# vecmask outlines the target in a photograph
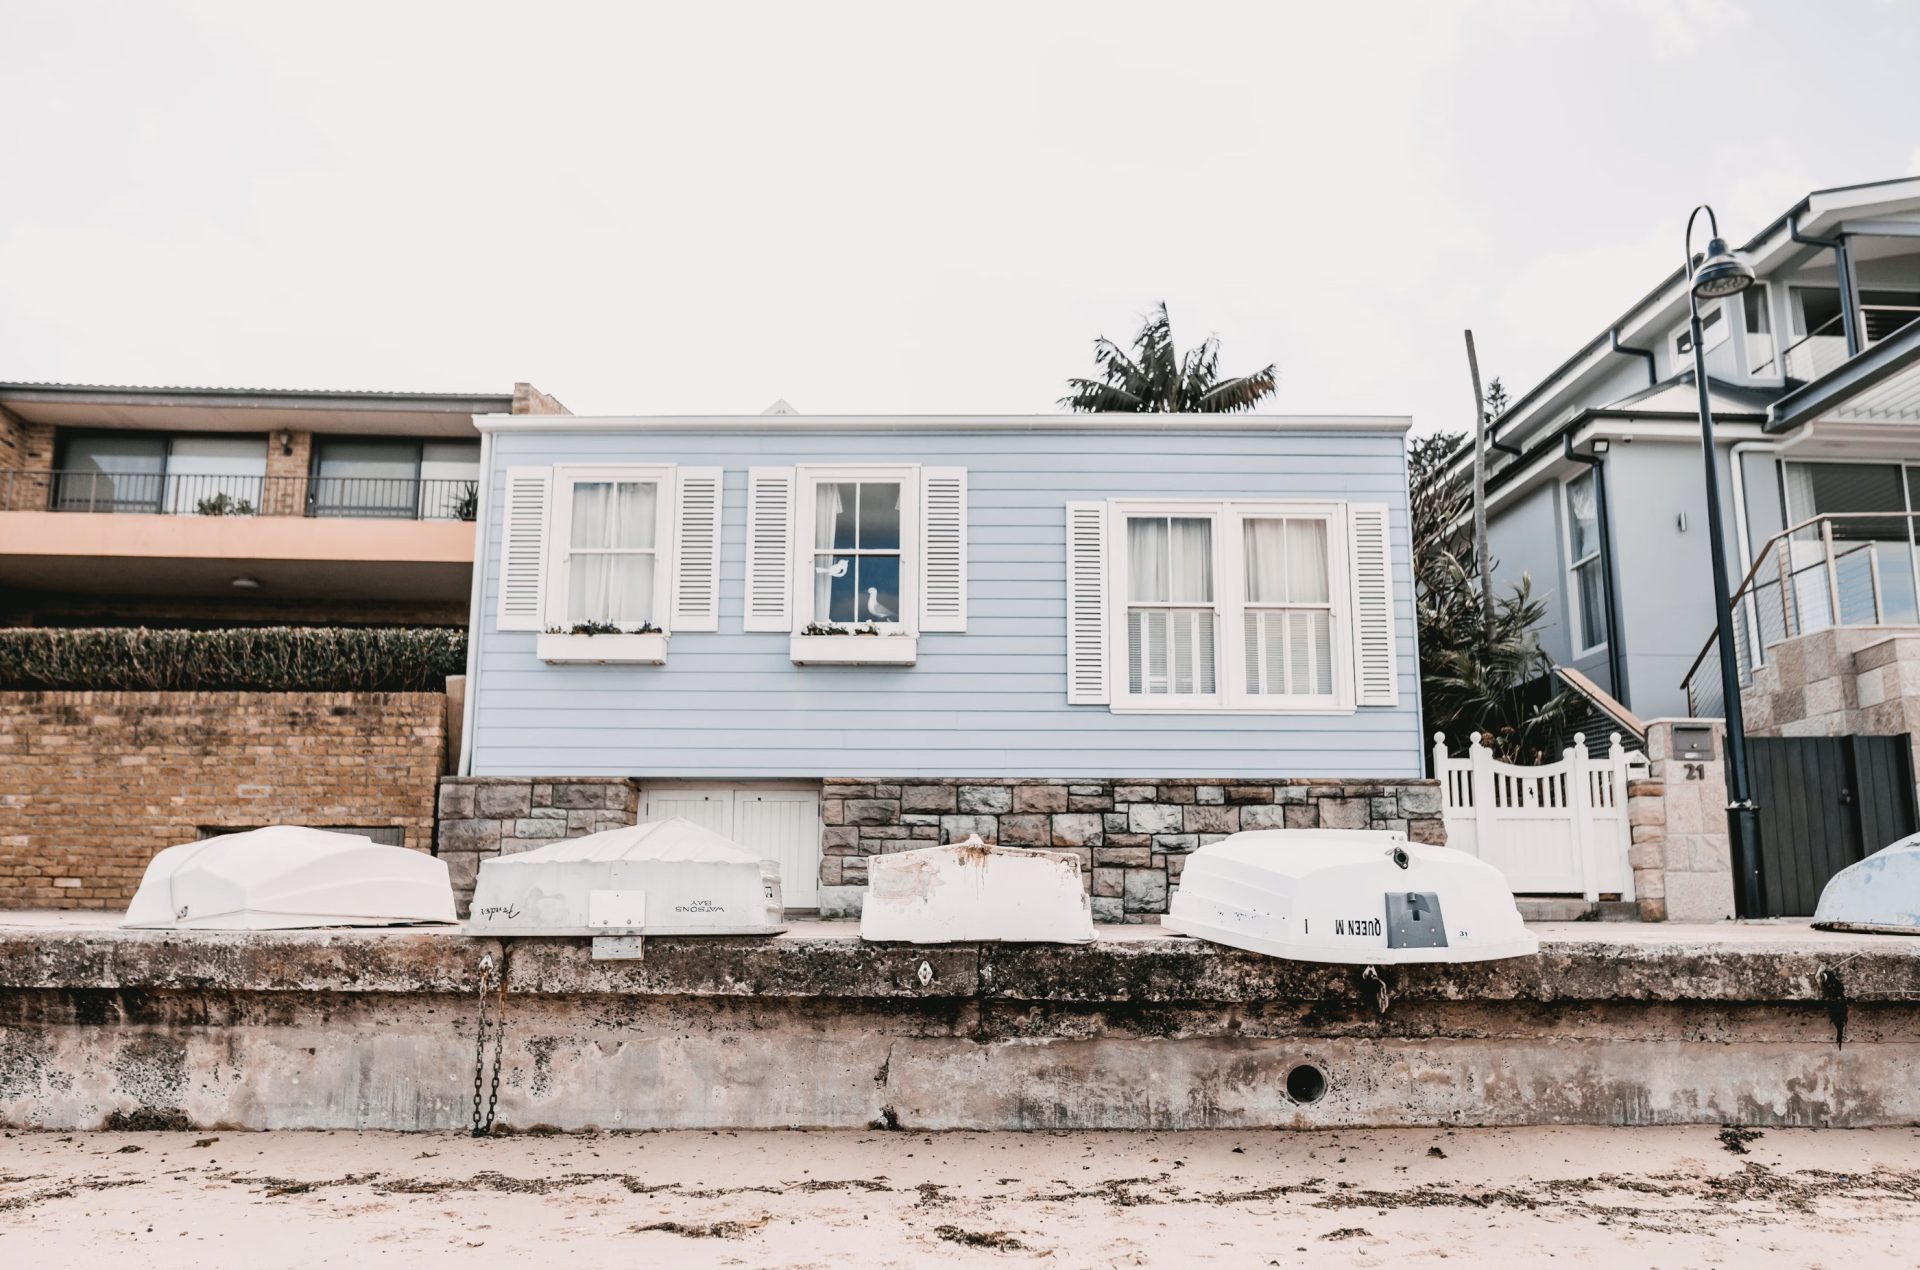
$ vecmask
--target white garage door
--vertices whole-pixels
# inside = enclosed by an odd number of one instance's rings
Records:
[[[640,818],[647,820],[681,817],[724,835],[780,864],[785,906],[797,909],[817,909],[820,856],[820,797],[817,790],[762,786],[662,786],[644,788]]]

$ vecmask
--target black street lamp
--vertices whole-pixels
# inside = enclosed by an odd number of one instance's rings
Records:
[[[1739,674],[1722,521],[1713,420],[1710,403],[1699,301],[1736,295],[1755,284],[1754,270],[1730,250],[1718,233],[1717,220],[1711,207],[1701,204],[1689,217],[1686,234],[1686,273],[1690,314],[1690,336],[1698,397],[1705,470],[1708,526],[1726,733],[1728,818],[1738,915],[1747,918],[1764,916],[1756,808],[1751,798],[1743,724]],[[1709,218],[1710,239],[1705,256],[1696,260],[1691,245],[1695,222],[1703,210]]]

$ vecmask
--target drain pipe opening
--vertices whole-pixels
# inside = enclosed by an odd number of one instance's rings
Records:
[[[1328,1088],[1328,1079],[1323,1069],[1313,1063],[1304,1063],[1294,1066],[1288,1073],[1286,1079],[1286,1092],[1294,1102],[1306,1105],[1316,1103],[1324,1097]]]

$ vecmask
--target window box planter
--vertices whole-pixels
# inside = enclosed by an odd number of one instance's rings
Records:
[[[790,659],[797,665],[854,666],[912,666],[917,659],[917,636],[903,634],[873,635],[812,635],[799,634],[791,636]]]
[[[537,657],[548,664],[621,664],[662,665],[666,663],[668,634],[663,633],[618,633],[578,634],[544,632],[537,636]]]

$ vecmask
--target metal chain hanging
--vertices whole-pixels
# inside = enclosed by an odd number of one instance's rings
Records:
[[[506,986],[504,968],[505,951],[503,945],[501,966],[497,971],[491,954],[482,955],[479,965],[479,975],[475,1062],[473,1088],[472,1137],[488,1136],[494,1124],[499,1091],[507,1016]],[[490,1088],[486,1087],[486,1045],[489,1031],[488,996],[490,981],[497,995],[497,1012],[492,1024],[494,1046]],[[483,1091],[486,1095],[483,1114]]]

